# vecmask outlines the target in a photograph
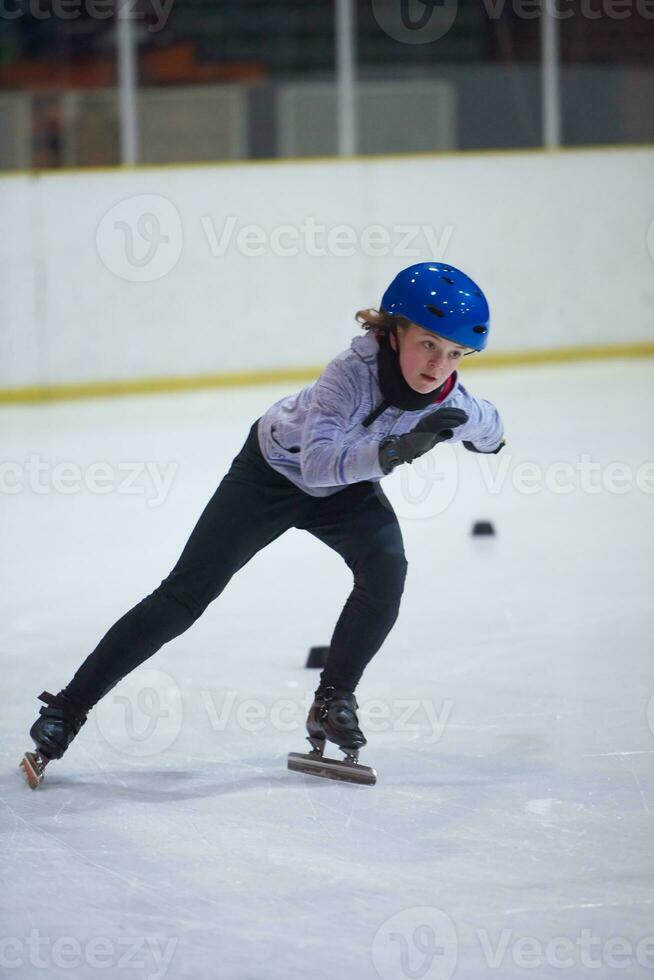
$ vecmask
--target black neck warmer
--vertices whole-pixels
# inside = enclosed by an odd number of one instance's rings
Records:
[[[398,354],[392,347],[386,334],[378,335],[379,349],[377,361],[379,380],[383,400],[363,422],[364,427],[370,426],[385,409],[391,406],[410,411],[423,410],[433,403],[443,389],[444,385],[427,394],[416,392],[405,380],[400,367]]]

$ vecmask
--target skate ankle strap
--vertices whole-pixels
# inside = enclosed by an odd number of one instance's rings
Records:
[[[83,724],[88,712],[76,703],[63,691],[59,692],[57,695],[53,695],[49,692],[45,691],[39,695],[38,700],[43,701],[48,707],[40,709],[41,713],[45,712],[49,709],[61,712],[62,716],[68,717],[77,721],[79,725]]]
[[[316,696],[326,697],[349,698],[354,696],[352,691],[342,688],[336,688],[332,685],[324,687],[319,687],[315,692]]]

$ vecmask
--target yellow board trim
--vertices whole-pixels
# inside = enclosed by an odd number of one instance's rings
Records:
[[[466,371],[473,366],[477,368],[513,366],[554,363],[562,363],[572,361],[597,360],[601,359],[654,357],[654,341],[619,345],[601,345],[526,351],[503,354],[484,354],[481,360],[475,354],[466,359],[465,366]]]
[[[336,156],[286,157],[188,162],[160,164],[150,163],[127,165],[119,164],[77,167],[37,168],[0,170],[0,179],[27,176],[33,178],[125,172],[162,171],[177,171],[221,168],[324,164],[340,165],[355,162],[404,161],[449,158],[467,158],[501,156],[552,156],[579,153],[587,154],[628,151],[653,152],[654,146],[652,142],[636,143],[583,145],[568,145],[556,148],[534,147],[513,148],[461,149],[434,151]]]
[[[56,384],[47,386],[30,386],[0,389],[0,405],[62,401],[91,398],[191,391],[203,389],[292,382],[309,382],[315,380],[323,370],[320,366],[241,373],[207,374],[176,377],[142,378],[122,380]],[[496,368],[604,359],[654,357],[654,341],[621,345],[577,347],[492,354],[466,357],[464,372],[473,369]]]

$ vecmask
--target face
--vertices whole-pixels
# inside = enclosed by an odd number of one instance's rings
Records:
[[[435,390],[446,381],[455,369],[460,359],[468,349],[412,323],[407,329],[399,328],[398,333],[400,350],[399,355],[400,367],[405,380],[413,390],[422,394],[427,394]],[[396,338],[390,335],[390,342],[393,349],[397,350]]]

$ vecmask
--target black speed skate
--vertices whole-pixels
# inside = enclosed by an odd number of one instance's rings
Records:
[[[338,745],[342,751],[358,755],[358,750],[366,745],[366,740],[359,726],[356,712],[358,707],[354,694],[329,687],[317,691],[307,719],[308,738],[315,750],[322,742],[322,749],[326,739]]]
[[[53,759],[60,759],[86,720],[86,714],[75,705],[63,690],[56,696],[44,691],[38,698],[45,703],[45,707],[40,708],[39,716],[30,729],[30,736],[36,745],[36,752],[26,752],[20,764],[32,789],[36,789],[42,781],[46,765]]]
[[[311,753],[290,753],[288,757],[288,769],[333,779],[372,785],[376,782],[376,770],[358,764],[359,750],[366,745],[366,740],[359,726],[357,714],[358,704],[353,693],[331,687],[318,688],[307,719],[308,740],[312,747]],[[344,762],[323,757],[326,740],[337,744],[345,756]]]

